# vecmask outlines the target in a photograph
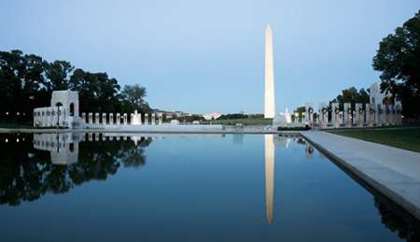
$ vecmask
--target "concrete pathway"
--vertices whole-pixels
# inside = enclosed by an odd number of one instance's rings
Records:
[[[305,131],[300,134],[312,143],[320,150],[328,154],[345,167],[368,184],[401,206],[420,220],[420,153],[400,149],[352,138],[342,136],[320,131]]]

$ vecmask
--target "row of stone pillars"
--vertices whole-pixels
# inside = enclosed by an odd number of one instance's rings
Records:
[[[128,119],[128,114],[126,113],[122,114],[118,113],[115,114],[115,120],[113,113],[88,113],[86,116],[86,113],[82,113],[81,116],[82,120],[87,124],[91,124],[114,125],[159,125],[163,123],[163,117],[162,113],[151,113],[150,115],[147,113],[143,115],[137,112],[130,114],[130,119]]]
[[[305,122],[312,126],[317,123],[322,129],[332,125],[333,128],[346,127],[362,127],[366,126],[371,127],[379,126],[398,125],[402,124],[402,108],[401,104],[392,105],[376,104],[378,105],[370,104],[363,105],[362,103],[356,103],[353,110],[350,103],[343,103],[343,111],[339,111],[339,103],[332,103],[331,108],[324,103],[320,103],[319,106],[318,115],[316,120],[314,120],[314,110],[312,102],[305,105],[306,110],[305,115]]]

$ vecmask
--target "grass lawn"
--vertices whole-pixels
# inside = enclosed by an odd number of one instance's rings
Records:
[[[420,127],[405,127],[401,128],[391,128],[369,129],[363,129],[341,130],[332,130],[327,132],[336,134],[364,140],[391,146],[399,148],[413,151],[420,152]]]
[[[213,124],[232,125],[236,125],[234,124],[240,123],[244,125],[268,125],[272,124],[272,119],[258,118],[245,118],[243,119],[230,119],[218,120],[202,122],[203,123],[207,123],[211,122]]]

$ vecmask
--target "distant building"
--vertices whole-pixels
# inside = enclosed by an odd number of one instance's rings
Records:
[[[210,112],[212,113],[208,113],[203,115],[204,119],[209,120],[215,120],[222,116],[222,114],[220,113],[214,112]]]

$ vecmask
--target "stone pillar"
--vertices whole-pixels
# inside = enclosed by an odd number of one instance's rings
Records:
[[[143,124],[142,115],[140,112],[138,115],[139,124],[142,125]]]
[[[365,125],[368,126],[369,126],[370,122],[370,105],[368,102],[365,107],[364,113],[365,111],[365,118],[366,116],[365,121]]]
[[[393,115],[392,110],[392,105],[385,105],[386,113],[386,118],[385,125],[388,126],[392,124]]]
[[[395,119],[396,115],[394,114],[396,114],[395,109],[395,105],[390,105],[390,123],[391,125],[395,125],[396,124],[395,121],[396,121]]]
[[[119,125],[121,120],[120,113],[117,113],[116,116],[116,124]]]
[[[368,107],[369,117],[369,127],[374,127],[376,123],[375,116],[376,118],[376,109],[375,105],[371,104],[370,103]]]
[[[155,125],[155,113],[152,113],[151,116],[151,125]]]
[[[110,125],[114,124],[114,122],[113,113],[110,113],[109,116],[109,124],[112,124]]]
[[[131,113],[130,116],[130,125],[132,125],[136,123],[136,122],[135,119],[134,121],[135,117],[134,113]]]
[[[123,121],[124,125],[127,125],[127,113],[124,113],[123,116]]]
[[[377,113],[378,119],[377,126],[382,126],[384,123],[384,116],[385,114],[384,109],[382,104],[377,104]]]
[[[332,111],[331,118],[332,124],[334,128],[338,128],[340,127],[339,112],[339,104],[337,103],[332,103]]]
[[[85,122],[87,122],[86,115],[86,113],[82,113],[81,116],[82,116],[82,120]],[[57,112],[57,114],[58,114],[58,113]]]
[[[306,121],[308,124],[308,125],[312,127],[313,125],[313,112],[314,114],[313,104],[311,103],[306,103],[305,106],[305,111]]]
[[[379,126],[380,124],[379,118],[379,114],[378,105],[374,105],[374,126]]]
[[[147,113],[145,113],[145,122],[144,120],[145,125],[148,125],[149,123],[149,118]]]
[[[351,103],[344,103],[344,123],[346,127],[350,127],[352,126],[351,119]]]
[[[100,141],[100,134],[99,133],[95,133],[95,141]]]
[[[88,113],[89,123],[90,124],[94,123],[93,122],[93,113]],[[61,120],[61,117],[60,118]]]
[[[106,113],[102,113],[102,124],[107,124],[107,114]]]
[[[356,126],[357,125],[356,114],[356,110],[352,110],[352,116],[351,114],[352,122],[352,126]]]
[[[99,113],[95,113],[95,123],[98,124],[100,123],[100,117]]]
[[[326,104],[324,103],[320,103],[319,106],[319,123],[321,128],[326,128],[328,123],[328,108]]]
[[[93,133],[88,133],[88,141],[93,141]]]
[[[355,122],[358,127],[363,127],[364,121],[364,115],[363,104],[361,103],[356,103],[355,106]]]
[[[402,123],[402,105],[398,103],[398,104],[395,105],[395,110],[396,116],[395,118],[396,122],[395,120],[396,125],[401,125]]]
[[[161,113],[158,114],[158,119],[159,119],[158,123],[160,126],[163,122],[163,114]]]

